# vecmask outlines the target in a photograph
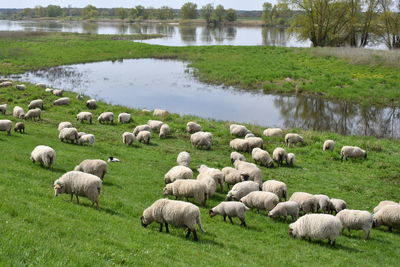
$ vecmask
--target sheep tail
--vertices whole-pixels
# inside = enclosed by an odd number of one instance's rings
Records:
[[[196,222],[199,226],[199,228],[203,233],[207,232],[203,229],[201,222],[200,216],[199,214],[196,218]]]

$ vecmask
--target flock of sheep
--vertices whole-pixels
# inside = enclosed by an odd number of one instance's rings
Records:
[[[197,168],[199,174],[195,179],[190,165],[192,156],[184,150],[177,157],[177,166],[173,166],[164,176],[165,185],[163,192],[165,197],[170,195],[179,198],[186,198],[186,202],[178,200],[160,199],[144,210],[140,223],[145,227],[153,222],[159,223],[161,232],[164,225],[168,233],[168,224],[188,229],[186,237],[193,233],[194,240],[198,240],[195,226],[199,225],[200,230],[204,231],[201,223],[199,207],[187,201],[191,197],[200,205],[205,206],[208,199],[213,196],[219,187],[220,192],[224,192],[225,183],[229,190],[224,201],[209,210],[210,217],[221,215],[225,221],[227,216],[232,224],[232,218],[238,217],[242,226],[246,226],[245,213],[251,209],[267,212],[270,218],[291,217],[294,222],[289,225],[289,234],[295,237],[307,238],[328,239],[329,243],[334,244],[337,236],[345,229],[364,230],[366,240],[372,227],[383,225],[393,228],[400,228],[400,203],[384,200],[373,210],[373,214],[367,211],[347,209],[347,204],[344,200],[332,198],[322,194],[315,195],[304,192],[294,192],[288,200],[288,187],[284,182],[273,180],[263,181],[261,169],[255,164],[265,167],[281,166],[286,163],[289,167],[296,164],[296,156],[292,153],[287,153],[283,146],[273,149],[272,156],[264,148],[263,138],[254,136],[244,125],[232,124],[230,128],[230,134],[236,137],[229,144],[233,151],[229,156],[234,167],[228,166],[221,170],[202,165]],[[99,198],[104,177],[107,172],[107,165],[106,161],[89,159],[83,161],[72,171],[66,173],[54,182],[55,196],[63,193],[70,194],[72,201],[74,194],[79,203],[79,196],[86,197],[99,208]],[[172,132],[168,125],[158,120],[149,120],[147,124],[136,126],[132,132],[123,132],[121,141],[128,146],[137,141],[149,144],[151,136],[151,131],[159,133],[159,138],[167,138]],[[95,139],[93,134],[80,133],[70,122],[60,122],[58,126],[60,141],[81,144],[93,144]],[[202,130],[202,126],[194,122],[187,122],[186,131],[191,134],[190,141],[193,146],[199,149],[211,149],[213,141],[213,134]],[[40,145],[32,151],[30,160],[50,168],[56,160],[56,152],[51,147]],[[27,114],[21,107],[14,107],[12,116],[22,119],[40,119],[44,103],[40,98],[29,102]],[[341,158],[367,158],[367,152],[358,147],[344,146],[341,150]],[[305,144],[303,137],[294,133],[289,133],[284,136],[284,143],[288,148],[299,143]],[[269,128],[262,133],[269,138],[282,138],[284,134],[281,128]],[[98,117],[98,123],[113,123],[115,115],[111,112],[103,112]],[[93,123],[93,114],[87,111],[77,114],[76,119],[82,122]],[[12,126],[11,120],[0,120],[0,130],[10,134]],[[121,113],[117,118],[120,123],[131,123],[131,114]],[[325,140],[322,150],[334,150],[336,143],[332,140]],[[64,97],[53,102],[54,105],[69,105],[70,99]],[[168,111],[156,109],[153,113],[154,116],[168,116]],[[93,98],[86,102],[87,108],[94,109],[98,105]],[[248,162],[240,152],[248,152],[256,164]],[[47,88],[44,90],[58,96],[62,96],[62,90],[54,90]],[[25,129],[23,122],[18,122],[15,127],[15,131]],[[0,110],[4,115],[7,111],[7,104],[2,104]],[[16,85],[17,90],[26,90],[25,85]],[[8,81],[0,83],[0,87],[6,85],[11,86]],[[82,96],[78,95],[76,99],[83,100]],[[36,85],[45,88],[43,84]]]

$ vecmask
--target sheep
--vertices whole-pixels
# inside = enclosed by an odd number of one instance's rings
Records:
[[[35,147],[31,153],[30,159],[33,163],[38,162],[39,162],[41,166],[45,166],[49,168],[55,163],[56,159],[56,151],[52,148],[48,146],[40,145]]]
[[[50,93],[52,93],[54,89],[50,88],[46,88],[45,91],[45,92]]]
[[[342,161],[344,157],[347,162],[348,157],[349,158],[367,158],[367,152],[364,150],[356,146],[343,146],[341,150],[341,159]]]
[[[99,210],[99,197],[101,190],[102,184],[102,180],[98,177],[94,175],[78,171],[71,171],[66,173],[54,182],[54,186],[55,196],[65,193],[66,194],[71,194],[71,202],[74,194],[76,196],[77,202],[79,205],[79,200],[78,196],[83,196],[88,198],[92,203],[92,207],[95,203]]]
[[[174,166],[165,174],[164,179],[165,184],[171,183],[177,180],[182,179],[193,179],[193,171],[189,168],[185,166]]]
[[[268,128],[263,131],[263,134],[268,137],[281,137],[283,134],[283,130],[280,128]]]
[[[212,134],[208,132],[203,132],[199,131],[201,132],[197,132],[191,135],[190,140],[193,146],[199,149],[203,148],[208,150],[211,149],[212,143]]]
[[[92,134],[87,134],[80,136],[77,140],[77,144],[82,145],[86,144],[93,145],[95,141],[95,136]]]
[[[12,86],[12,82],[10,81],[5,81],[0,83],[0,87],[7,87]]]
[[[332,198],[330,199],[332,212],[335,211],[336,213],[336,214],[342,210],[347,208],[347,204],[344,200]]]
[[[278,166],[282,166],[284,160],[287,160],[287,155],[286,151],[282,148],[280,147],[276,147],[273,152],[273,156],[272,156],[274,161],[277,162]]]
[[[202,173],[198,175],[196,179],[201,182],[206,186],[207,190],[207,197],[213,196],[216,191],[217,187],[217,185],[215,181],[210,175],[203,173]]]
[[[252,150],[252,157],[255,162],[258,163],[263,166],[268,167],[272,167],[274,166],[273,161],[268,152],[257,147]]]
[[[24,123],[20,122],[17,122],[15,125],[14,130],[15,132],[19,131],[20,133],[24,132],[25,134],[25,127]]]
[[[180,197],[184,197],[187,199],[190,197],[192,197],[203,206],[205,206],[207,199],[207,186],[202,182],[198,180],[193,180],[190,179],[186,180],[177,180],[172,183],[165,185],[163,192],[164,196],[173,195],[178,198]]]
[[[332,140],[326,140],[323,145],[323,151],[325,151],[329,150],[333,151],[335,146],[335,142]]]
[[[98,120],[100,124],[107,122],[113,124],[114,117],[114,113],[112,112],[104,112],[100,114],[97,120]]]
[[[160,224],[160,228],[159,231],[162,232],[163,224],[165,224],[166,232],[169,233],[168,223],[176,227],[184,227],[188,229],[186,236],[186,238],[189,238],[190,234],[193,233],[194,240],[198,241],[197,233],[195,229],[196,223],[202,232],[205,232],[202,226],[200,216],[200,212],[199,208],[191,203],[181,201],[165,199],[160,199],[155,201],[151,206],[144,210],[143,214],[140,219],[143,227],[146,227],[154,221]]]
[[[261,148],[262,150],[263,146],[263,139],[259,137],[247,137],[249,138],[244,139],[248,141],[248,145],[249,146],[248,148],[250,153],[254,148]]]
[[[24,108],[18,107],[20,106],[15,106],[13,109],[13,116],[17,118],[24,119],[25,115],[25,113],[23,109]]]
[[[293,201],[298,203],[299,205],[300,210],[301,210],[305,213],[312,212],[316,213],[317,211],[318,206],[318,202],[316,198],[311,194],[303,192],[297,192],[293,193],[289,200],[289,201]]]
[[[33,100],[29,103],[28,108],[28,109],[32,109],[37,108],[43,109],[44,105],[44,101],[41,99],[35,99],[37,100]]]
[[[37,87],[46,88],[46,84],[42,83],[38,83],[34,85]]]
[[[237,217],[239,218],[241,222],[241,226],[242,226],[246,227],[245,216],[246,211],[250,210],[249,208],[245,206],[246,205],[242,203],[237,201],[226,201],[222,202],[216,206],[209,210],[209,217],[213,217],[219,214],[223,216],[224,221],[226,221],[226,219],[227,215],[230,221],[232,225],[233,224],[232,217]]]
[[[235,200],[238,201],[243,197],[250,193],[251,192],[255,191],[259,191],[259,184],[255,182],[251,181],[242,181],[244,182],[240,182],[234,185],[227,195],[226,200],[229,201]]]
[[[189,167],[189,166],[191,162],[191,157],[189,153],[185,151],[178,153],[177,161],[178,165],[182,166]]]
[[[76,128],[63,128],[59,133],[59,138],[62,142],[71,141],[71,143],[77,143],[78,141],[78,133]]]
[[[22,90],[20,91],[26,90],[26,85],[22,84],[18,84],[15,86],[17,90]]]
[[[293,153],[288,153],[286,157],[286,162],[288,166],[293,166],[295,164],[296,160],[295,154]]]
[[[223,192],[224,190],[224,175],[219,169],[211,168],[205,165],[200,165],[198,169],[200,175],[201,174],[205,174],[211,177],[215,182],[217,184],[220,186],[220,191]]]
[[[93,116],[91,112],[81,112],[76,115],[76,120],[81,122],[82,124],[84,120],[85,121],[86,121],[90,123],[91,124],[92,124],[92,120]]]
[[[126,123],[130,123],[131,121],[131,114],[127,113],[120,113],[118,116],[118,122],[123,124]]]
[[[382,207],[389,205],[395,205],[399,203],[393,201],[385,200],[386,201],[382,201],[377,205],[379,206],[377,206],[373,209],[373,213],[377,213]]]
[[[254,137],[256,136],[252,133],[248,133],[247,135],[246,133],[245,139],[252,137]]]
[[[132,133],[128,132],[124,132],[122,135],[122,142],[128,146],[132,145],[132,144],[136,139],[135,135]]]
[[[262,185],[262,191],[271,192],[275,194],[281,199],[287,200],[288,191],[287,186],[286,184],[280,181],[274,180],[267,180],[269,181],[265,181]]]
[[[232,165],[236,160],[245,161],[246,161],[246,158],[241,154],[235,151],[233,152],[231,152],[230,157]]]
[[[12,123],[10,120],[0,120],[0,131],[6,131],[7,133],[7,135],[11,135]]]
[[[160,129],[159,136],[161,138],[165,138],[169,136],[171,132],[171,130],[168,124],[163,124]]]
[[[41,119],[41,109],[37,108],[34,109],[30,110],[22,117],[26,120],[28,119],[32,119],[36,120],[37,117],[40,121]]]
[[[255,208],[259,211],[264,209],[267,213],[271,210],[279,203],[279,199],[278,196],[273,193],[269,192],[259,191],[253,191],[248,194],[244,197],[240,199],[240,202],[244,203],[247,207],[251,208]]]
[[[150,126],[151,130],[155,132],[159,132],[161,127],[164,123],[162,121],[154,120],[148,120],[147,124]]]
[[[53,95],[58,96],[62,96],[64,91],[63,90],[55,89],[52,91]]]
[[[144,113],[150,113],[151,111],[147,109],[142,109],[141,111]]]
[[[241,173],[248,176],[248,180],[256,182],[261,186],[262,182],[262,174],[261,170],[254,164],[238,160],[234,162],[234,165],[235,169],[239,170]]]
[[[228,188],[229,189],[230,189],[230,185],[234,185],[240,182],[244,181],[248,179],[248,175],[243,174],[239,171],[234,168],[230,167],[226,167],[221,170],[224,175],[224,179],[227,184]]]
[[[289,225],[289,235],[294,237],[309,238],[310,241],[311,238],[324,239],[328,239],[330,245],[334,245],[337,237],[341,232],[342,228],[342,224],[340,220],[333,215],[325,214],[308,214],[301,217],[295,222]]]
[[[151,132],[147,131],[140,131],[137,135],[136,137],[139,142],[142,142],[146,144],[149,144],[151,137]]]
[[[0,111],[4,116],[6,114],[8,105],[7,104],[3,104],[1,105],[0,106]]]
[[[374,217],[374,227],[378,227],[382,225],[387,226],[390,232],[391,231],[395,228],[400,229],[400,205],[396,204],[397,205],[388,205],[381,208],[378,212],[373,215]]]
[[[86,101],[86,107],[90,109],[95,109],[97,106],[97,101],[94,99],[90,99]]]
[[[153,112],[153,116],[165,116],[169,115],[169,112],[165,110],[159,109],[155,109]]]
[[[287,220],[287,216],[291,216],[292,220],[295,221],[298,219],[299,215],[299,206],[297,202],[291,201],[287,201],[285,202],[281,202],[276,205],[267,215],[271,218],[277,218],[282,216],[285,217],[285,221]]]
[[[65,128],[73,128],[73,126],[71,122],[60,122],[58,126],[58,131],[60,131]]]
[[[86,132],[78,132],[78,141],[79,139],[79,138],[87,134]]]
[[[300,142],[300,143],[304,144],[304,140],[303,137],[298,134],[293,133],[289,133],[285,135],[285,145],[289,147],[290,146],[296,144]]]
[[[107,164],[105,161],[98,159],[88,159],[84,160],[78,165],[74,168],[74,171],[78,171],[87,173],[95,175],[101,179],[102,180],[103,180],[105,175],[107,172]]]
[[[324,213],[331,213],[333,208],[329,197],[325,195],[319,194],[317,194],[313,196],[317,199],[318,205],[317,210],[321,210]]]
[[[194,122],[188,122],[186,126],[186,132],[190,133],[191,134],[202,131],[202,127],[198,124]]]
[[[249,143],[248,139],[243,139],[237,138],[230,141],[229,146],[233,149],[237,151],[244,152],[249,152]]]
[[[365,239],[369,239],[370,229],[372,228],[373,222],[373,215],[369,212],[368,211],[356,210],[345,209],[336,214],[336,217],[340,219],[341,222],[344,230],[346,227],[350,233],[350,229],[359,230],[363,230],[365,234]]]
[[[77,94],[76,97],[77,100],[83,100],[84,99],[83,95],[79,94]]]
[[[135,136],[141,131],[150,131],[151,129],[149,125],[145,124],[146,125],[140,125],[135,127],[133,131],[133,133]]]
[[[54,101],[53,104],[56,105],[69,105],[70,103],[70,98],[68,97],[63,97],[61,98],[60,98]]]
[[[245,126],[236,124],[231,124],[230,127],[230,134],[231,134],[237,137],[243,137],[247,135],[245,134],[251,133]]]

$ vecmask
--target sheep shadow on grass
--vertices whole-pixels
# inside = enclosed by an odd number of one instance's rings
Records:
[[[341,244],[336,242],[335,245],[331,245],[326,241],[328,240],[317,240],[311,239],[313,240],[308,240],[308,238],[304,238],[299,240],[304,241],[314,245],[319,245],[317,246],[324,247],[330,249],[337,250],[341,250],[350,252],[354,253],[355,252],[362,252],[361,250],[345,246]]]

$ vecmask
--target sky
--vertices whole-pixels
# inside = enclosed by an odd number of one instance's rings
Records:
[[[184,3],[189,2],[189,0],[95,0],[89,1],[91,0],[0,0],[0,8],[19,8],[34,7],[38,5],[45,6],[52,4],[64,7],[70,5],[73,7],[83,7],[89,4],[91,4],[97,7],[123,7],[130,8],[137,5],[142,5],[146,7],[152,6],[157,8],[166,5],[175,8],[180,8]],[[194,2],[200,7],[208,3],[213,3],[215,6],[221,4],[226,8],[233,8],[239,10],[261,10],[264,2],[275,2],[275,0],[190,0],[192,2]]]

